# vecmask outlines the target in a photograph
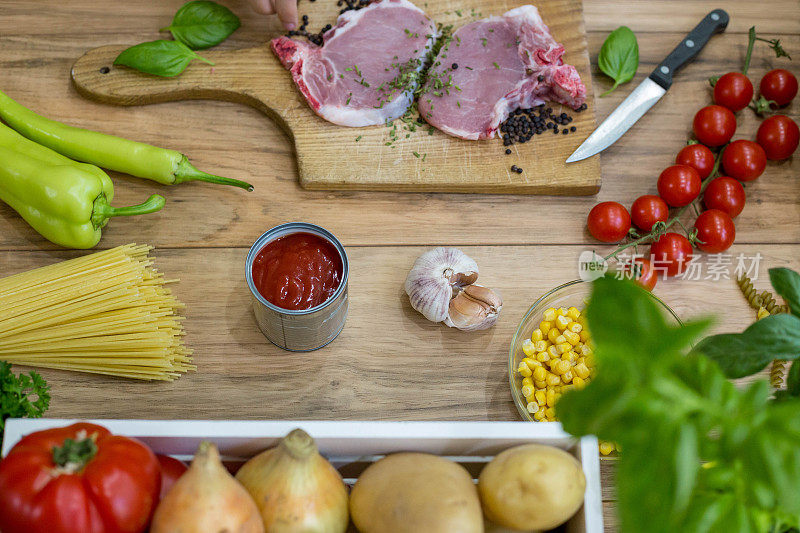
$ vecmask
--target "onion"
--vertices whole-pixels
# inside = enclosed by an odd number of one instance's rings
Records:
[[[221,462],[217,448],[210,442],[201,442],[193,461],[187,472],[178,479],[159,504],[153,518],[150,533],[199,533],[216,532],[237,533],[263,533],[264,529],[256,505],[245,489],[229,474]]]
[[[295,429],[284,438],[279,445],[260,454],[245,463],[235,476],[248,491],[258,506],[266,533],[345,533],[349,522],[347,489],[341,476],[335,468],[319,454],[315,441],[303,430]]]

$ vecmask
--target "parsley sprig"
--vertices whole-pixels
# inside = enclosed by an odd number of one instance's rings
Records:
[[[5,420],[9,418],[21,418],[25,417],[34,418],[40,417],[47,411],[50,401],[49,387],[43,377],[33,370],[27,374],[22,373],[17,377],[13,372],[9,363],[0,361],[0,438],[3,432]]]

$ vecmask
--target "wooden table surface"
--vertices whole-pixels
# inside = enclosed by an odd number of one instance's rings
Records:
[[[202,169],[255,183],[253,194],[196,183],[170,188],[115,174],[117,205],[136,203],[155,191],[169,200],[161,214],[111,221],[100,246],[104,248],[132,242],[155,244],[158,266],[170,277],[182,278],[174,290],[187,305],[187,343],[194,349],[198,371],[169,384],[136,382],[54,371],[42,371],[53,387],[49,416],[110,418],[518,420],[507,382],[507,351],[512,332],[529,305],[544,292],[577,276],[577,257],[582,250],[601,249],[585,231],[585,214],[597,201],[616,200],[628,205],[639,195],[655,192],[656,177],[686,141],[694,112],[710,102],[707,77],[740,68],[750,25],[779,38],[796,61],[776,60],[765,46],[757,45],[750,75],[754,81],[773,66],[796,65],[800,59],[800,4],[795,0],[774,0],[768,5],[741,0],[714,3],[730,12],[732,22],[724,35],[715,37],[695,62],[680,73],[668,95],[602,157],[602,191],[595,197],[568,198],[470,195],[308,192],[299,187],[292,145],[282,131],[261,113],[241,105],[200,101],[131,108],[104,106],[79,97],[69,83],[69,67],[85,50],[105,44],[130,44],[160,38],[157,29],[166,25],[183,0],[106,2],[96,0],[0,1],[0,89],[42,114],[77,125],[181,150]],[[327,348],[310,354],[290,354],[273,347],[256,328],[243,275],[244,261],[249,246],[265,229],[292,219],[320,224],[335,233],[346,246],[352,262],[350,316],[343,334]],[[458,245],[479,262],[482,282],[504,294],[505,306],[497,326],[487,332],[467,334],[428,323],[410,307],[401,285],[417,255],[435,245]],[[765,175],[747,187],[748,203],[737,222],[737,239],[731,253],[761,257],[757,287],[768,288],[767,267],[800,267],[800,155],[792,160],[769,164]],[[602,120],[709,9],[707,1],[633,1],[585,0],[585,18],[598,95],[610,84],[596,69],[596,55],[607,33],[624,21],[638,34],[642,62],[634,82],[595,102],[598,118]],[[683,317],[715,314],[717,331],[741,331],[754,317],[731,279],[661,280],[655,291]],[[0,206],[0,266],[6,275],[78,255],[45,242],[6,206]],[[243,0],[227,0],[244,24],[222,47],[249,47],[279,32],[277,21],[253,15]],[[610,461],[603,461],[607,529],[614,530]],[[752,138],[759,122],[747,111],[740,113],[737,138]],[[800,107],[797,101],[787,112],[797,120]]]

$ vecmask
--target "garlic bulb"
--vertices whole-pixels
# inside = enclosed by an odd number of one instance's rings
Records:
[[[495,324],[502,306],[502,301],[499,295],[490,289],[474,284],[478,277],[478,267],[475,261],[458,249],[440,247],[427,252],[418,258],[408,275],[405,284],[405,288],[413,308],[421,313],[429,320],[435,322],[443,322],[448,326],[467,331],[486,329]]]
[[[460,288],[474,283],[478,276],[478,267],[476,262],[460,250],[455,248],[438,247],[425,253],[417,259],[406,279],[405,288],[413,308],[421,313],[429,320],[433,322],[443,322],[448,317],[450,301]]]

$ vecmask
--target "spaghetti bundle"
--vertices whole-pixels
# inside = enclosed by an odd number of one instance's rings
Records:
[[[176,280],[166,280],[153,266],[149,246],[130,244],[0,279],[0,358],[13,364],[78,371],[147,380],[172,380],[195,367],[192,363],[191,352],[183,343],[184,331],[178,311],[184,307],[164,285]]]

